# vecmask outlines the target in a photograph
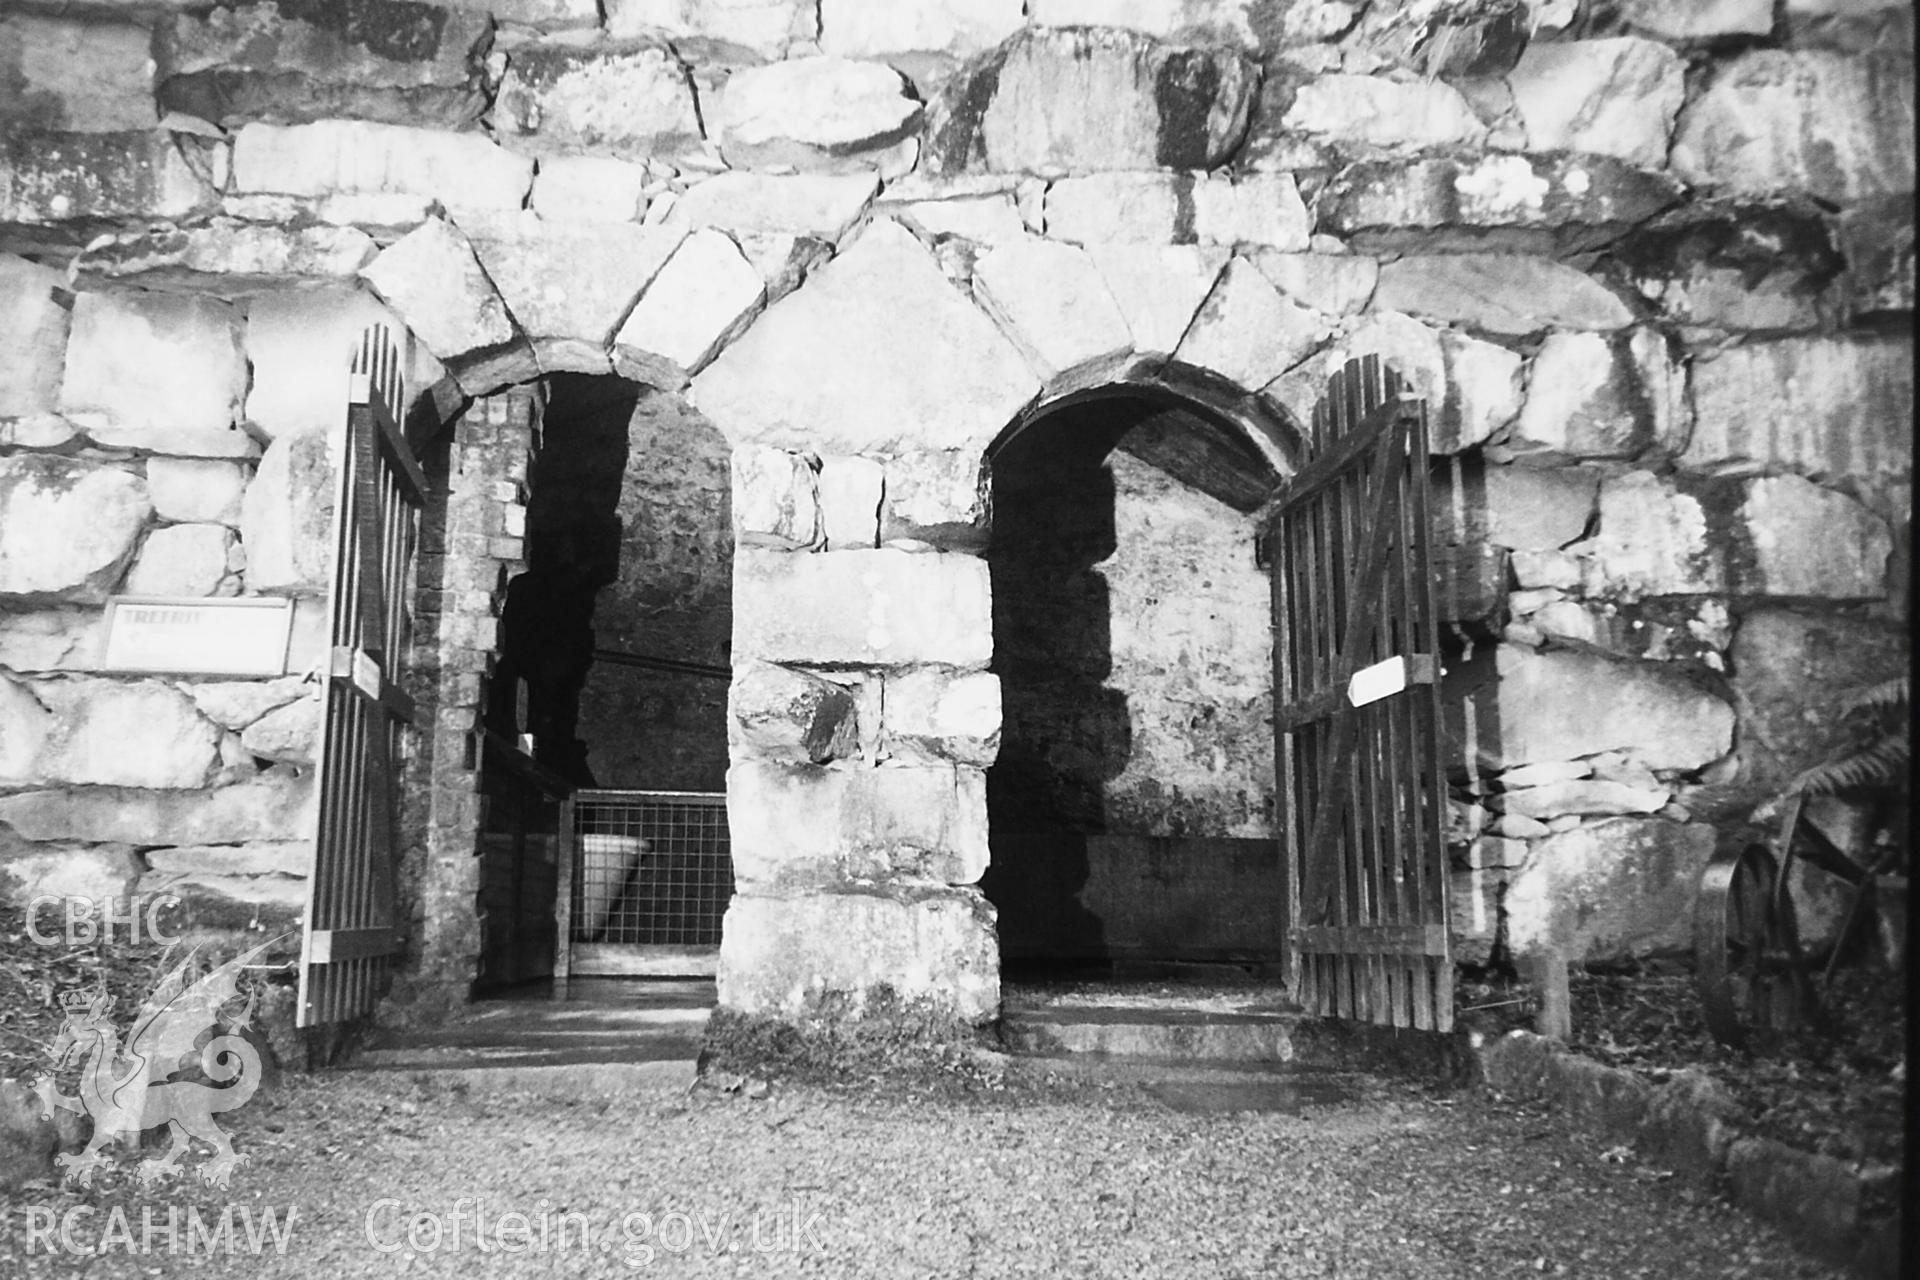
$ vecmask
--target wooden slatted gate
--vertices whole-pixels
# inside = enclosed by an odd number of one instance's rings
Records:
[[[373,1011],[386,966],[400,941],[394,903],[394,859],[397,847],[395,778],[403,735],[413,716],[412,701],[395,683],[409,642],[412,573],[426,482],[399,428],[403,399],[398,352],[384,327],[364,332],[352,357],[346,411],[331,455],[336,465],[329,654],[323,698],[323,733],[317,762],[318,816],[302,945],[297,1025],[340,1023]]]
[[[1424,405],[1374,356],[1350,362],[1333,378],[1314,416],[1308,460],[1269,505],[1261,538],[1271,573],[1275,644],[1276,760],[1290,893],[1289,974],[1298,999],[1311,1012],[1395,1026],[1447,1030],[1452,1022],[1452,977],[1447,930],[1447,865],[1442,833],[1445,791],[1440,762],[1434,590],[1428,564],[1428,440]]]

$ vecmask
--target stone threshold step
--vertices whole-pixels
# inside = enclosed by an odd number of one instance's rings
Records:
[[[345,1070],[373,1075],[385,1073],[447,1089],[463,1089],[472,1093],[522,1093],[557,1099],[651,1096],[664,1097],[692,1089],[696,1078],[695,1057],[684,1056],[648,1061],[597,1061],[531,1064],[471,1064],[456,1066],[424,1066],[415,1064],[363,1065],[357,1063]]]
[[[1003,1040],[1013,1052],[1027,1054],[1082,1054],[1192,1062],[1288,1062],[1294,1057],[1293,1030],[1304,1016],[1292,1013],[1222,1013],[1181,1009],[1135,1009],[1094,1006],[1085,1008],[1009,1011],[1000,1026]]]

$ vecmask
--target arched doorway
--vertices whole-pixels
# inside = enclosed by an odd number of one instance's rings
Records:
[[[1281,479],[1276,459],[1224,413],[1158,387],[1121,386],[1073,399],[1032,415],[1000,441],[992,454],[994,649],[1003,702],[1002,749],[987,779],[992,864],[981,887],[997,909],[1002,962],[1009,977],[1066,972],[1135,975],[1276,973],[1286,951],[1286,886],[1276,828],[1272,682],[1273,624],[1267,574],[1255,558],[1255,513]]]

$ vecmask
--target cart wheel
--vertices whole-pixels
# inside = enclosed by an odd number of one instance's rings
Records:
[[[1708,1027],[1716,1039],[1732,1048],[1747,1048],[1754,1040],[1796,1028],[1808,1014],[1811,1003],[1790,896],[1776,891],[1778,864],[1769,848],[1755,843],[1739,853],[1715,856],[1702,874],[1695,923],[1696,975]]]

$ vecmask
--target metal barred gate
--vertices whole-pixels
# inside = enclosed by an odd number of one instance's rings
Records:
[[[1428,443],[1425,407],[1375,356],[1346,364],[1315,411],[1307,462],[1269,504],[1263,543],[1271,572],[1275,646],[1276,755],[1284,850],[1290,881],[1289,974],[1299,1001],[1312,1012],[1400,1027],[1449,1030],[1453,1011],[1447,920],[1447,867],[1442,832],[1445,790],[1440,761],[1434,593],[1428,558]]]
[[[413,718],[413,702],[395,683],[409,643],[412,576],[426,482],[399,428],[403,398],[398,353],[384,327],[365,331],[352,357],[346,411],[332,455],[336,466],[329,644],[317,769],[318,815],[302,944],[297,1019],[299,1027],[344,1021],[373,1011],[388,960],[400,944],[394,901],[396,797],[394,783],[403,734]]]

